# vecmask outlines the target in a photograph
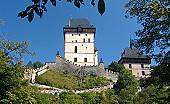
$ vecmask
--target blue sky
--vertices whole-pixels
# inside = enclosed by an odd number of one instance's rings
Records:
[[[0,33],[5,35],[9,39],[13,41],[21,41],[25,40],[29,42],[30,46],[29,49],[37,54],[34,57],[30,56],[24,56],[24,62],[26,63],[30,60],[34,62],[38,60],[43,62],[50,61],[55,61],[55,55],[58,49],[63,56],[63,49],[63,26],[67,23],[70,18],[86,18],[95,26],[97,30],[95,39],[96,45],[99,51],[99,57],[102,57],[106,65],[110,64],[113,61],[119,61],[121,53],[123,49],[129,46],[129,40],[130,36],[135,37],[134,32],[141,27],[133,17],[133,19],[125,19],[125,10],[124,6],[128,0],[105,0],[106,4],[106,10],[103,16],[100,16],[97,10],[97,4],[95,8],[88,2],[83,6],[79,9],[72,4],[65,1],[57,1],[57,6],[55,7],[50,6],[50,1],[47,6],[48,12],[44,14],[41,19],[36,15],[32,23],[29,23],[25,17],[25,19],[21,19],[17,17],[17,13],[23,10],[30,4],[31,4],[31,0],[10,0],[10,2],[6,0],[2,0],[0,8],[0,19],[3,19],[5,21],[5,25],[0,27]]]

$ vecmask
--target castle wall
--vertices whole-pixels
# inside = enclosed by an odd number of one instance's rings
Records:
[[[57,56],[56,59],[56,64],[55,69],[61,71],[66,71],[74,75],[79,75],[81,72],[84,76],[89,75],[95,75],[103,77],[105,77],[112,80],[114,82],[116,82],[118,77],[118,74],[113,72],[109,72],[109,71],[104,69],[104,67],[98,67],[101,66],[100,64],[96,66],[87,66],[81,67],[80,65],[76,65],[72,62],[65,60],[60,56]]]

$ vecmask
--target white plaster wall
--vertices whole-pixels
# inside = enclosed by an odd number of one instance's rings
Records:
[[[81,66],[82,64],[85,65],[85,64],[88,65],[87,63],[90,63],[90,65],[94,65],[94,54],[65,54],[66,60],[68,60],[74,62],[74,57],[75,58],[77,58],[77,62],[75,62],[76,64],[80,65],[80,63],[82,63]],[[87,62],[84,62],[84,58],[87,58]]]
[[[64,58],[67,60],[74,62],[74,58],[77,58],[77,62],[74,63],[81,66],[89,66],[98,65],[98,55],[97,53],[95,57],[94,48],[94,33],[65,33],[64,51]],[[75,46],[77,46],[77,53],[74,53],[75,49]],[[84,62],[84,58],[87,58],[87,62]],[[90,39],[90,43],[89,44],[88,39]],[[85,38],[85,43],[84,41]]]
[[[83,38],[85,38],[85,42],[88,42],[89,37],[90,38],[90,42],[94,42],[94,33],[69,33],[65,33],[65,42],[73,42],[71,41],[75,42],[77,39],[77,42],[83,42]],[[71,35],[73,34],[73,36]],[[78,35],[80,34],[80,36]],[[85,35],[87,34],[87,36]]]
[[[150,64],[144,64],[144,68],[141,68],[141,66],[142,62],[141,64],[135,63],[125,63],[123,64],[126,69],[131,70],[132,70],[132,74],[136,77],[144,77],[150,74]],[[142,71],[146,72],[145,73],[145,75],[142,75]],[[129,68],[129,64],[131,64],[132,68]]]
[[[65,54],[70,53],[74,53],[75,47],[76,45],[77,47],[77,53],[93,53],[94,55],[94,43],[65,43]]]
[[[98,65],[98,51],[96,51],[95,54],[94,58],[95,56],[95,66]]]

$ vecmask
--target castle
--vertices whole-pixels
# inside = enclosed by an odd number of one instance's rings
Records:
[[[71,19],[66,26],[65,25],[63,29],[64,37],[64,57],[60,56],[59,52],[57,52],[55,62],[46,62],[44,66],[35,70],[33,69],[31,73],[31,79],[33,83],[35,81],[35,77],[40,75],[52,68],[59,71],[67,72],[74,75],[79,76],[79,75],[83,76],[90,75],[95,75],[103,77],[110,79],[114,82],[116,82],[118,78],[118,73],[109,70],[104,68],[104,64],[102,60],[98,63],[98,51],[96,47],[95,49],[95,36],[96,28],[92,25],[91,25],[87,19]],[[150,67],[151,59],[145,55],[141,54],[137,48],[132,47],[131,40],[130,41],[130,46],[129,48],[125,48],[118,63],[123,64],[126,69],[131,71],[134,76],[138,79],[140,78],[147,77],[150,73]]]

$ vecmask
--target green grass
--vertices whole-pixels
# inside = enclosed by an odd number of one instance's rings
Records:
[[[61,72],[59,72],[54,70],[50,70],[45,73],[37,77],[36,78],[36,83],[42,84],[55,87],[59,88],[73,90],[82,88],[80,89],[87,89],[101,86],[105,86],[105,85],[109,84],[110,80],[107,79],[102,77],[94,76],[88,76],[84,78],[82,82],[81,87],[80,86],[80,79],[79,79],[76,77],[72,75]]]
[[[45,73],[37,77],[36,80],[37,83],[51,86],[60,88],[69,89],[77,89],[79,88],[79,84],[76,77],[75,77],[71,75],[62,73],[63,72],[58,72],[54,70],[50,70]]]

